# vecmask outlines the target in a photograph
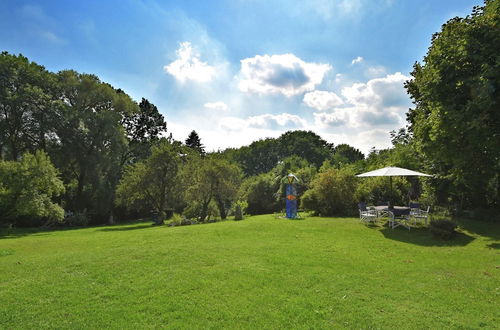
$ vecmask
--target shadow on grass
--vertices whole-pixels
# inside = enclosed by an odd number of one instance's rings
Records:
[[[407,230],[406,228],[400,227],[393,229],[385,227],[379,231],[384,235],[385,238],[422,246],[441,246],[445,247],[454,246],[464,246],[472,242],[475,238],[464,233],[457,232],[451,240],[443,240],[432,235],[427,228],[411,228],[411,230]]]
[[[469,219],[459,218],[453,218],[452,220],[457,223],[460,227],[469,232],[475,234],[485,237],[491,238],[493,240],[500,240],[500,222],[480,220]]]
[[[26,236],[43,236],[50,235],[50,233],[46,230],[35,228],[16,228],[14,229],[6,229],[0,230],[0,239],[14,239]]]
[[[108,225],[92,225],[84,227],[62,227],[38,228],[13,228],[9,229],[5,228],[0,228],[0,239],[14,239],[23,237],[28,236],[46,236],[50,235],[54,232],[68,231],[84,229],[95,228],[100,231],[125,231],[130,230],[147,228],[151,227],[151,220],[140,219],[138,220],[125,222],[121,222],[115,225],[117,227],[111,227],[101,228],[104,226],[110,226]],[[135,224],[138,226],[127,226],[129,225],[133,225]]]
[[[488,244],[487,247],[491,249],[500,249],[500,243],[490,243],[492,244]]]
[[[149,222],[147,223],[135,226],[130,226],[122,227],[124,226],[109,227],[97,229],[97,231],[109,232],[118,231],[128,231],[142,229],[156,227],[158,227],[159,226],[155,226],[151,223]]]

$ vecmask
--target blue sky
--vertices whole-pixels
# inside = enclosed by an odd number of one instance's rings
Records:
[[[388,132],[405,126],[405,113],[412,104],[403,87],[415,61],[421,61],[429,46],[431,37],[450,17],[467,15],[480,1],[329,0],[292,1],[288,0],[169,1],[132,0],[112,1],[20,1],[2,0],[0,4],[0,50],[22,54],[53,71],[69,69],[96,74],[104,81],[124,90],[138,102],[143,96],[154,103],[166,117],[168,129],[176,139],[184,140],[193,128],[197,131],[209,151],[245,145],[259,138],[276,137],[290,129],[312,130],[333,144],[348,143],[366,153],[371,147],[382,148],[390,145]]]

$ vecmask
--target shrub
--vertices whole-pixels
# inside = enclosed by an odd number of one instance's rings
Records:
[[[234,214],[234,220],[243,220],[243,214],[241,206],[238,203],[235,207]]]
[[[452,221],[444,219],[440,219],[442,220],[434,220],[430,222],[429,229],[431,233],[440,238],[445,239],[447,240],[452,238],[455,233],[455,229],[457,228],[457,224]]]
[[[62,225],[72,227],[83,227],[88,225],[89,223],[89,219],[86,213],[84,212],[78,212],[76,213],[72,213],[67,215],[64,219],[62,223]]]
[[[311,184],[311,188],[303,196],[301,202],[301,207],[307,210],[313,211],[318,214],[324,216],[341,215],[352,215],[356,213],[356,209],[357,202],[355,197],[355,193],[358,181],[353,172],[349,169],[341,169],[327,168],[318,174]]]
[[[231,213],[234,217],[234,220],[242,220],[248,206],[248,203],[245,201],[239,200],[234,203],[232,208]]]
[[[180,214],[174,213],[170,221],[167,225],[172,227],[177,226],[181,226],[197,224],[198,223],[196,220],[192,220],[182,216]]]

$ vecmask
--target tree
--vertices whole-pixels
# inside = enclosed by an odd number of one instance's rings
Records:
[[[360,160],[364,160],[364,154],[357,149],[347,144],[340,144],[335,147],[333,153],[331,160],[332,164],[338,168],[342,167],[344,165],[353,163]]]
[[[37,151],[34,155],[27,153],[23,155],[20,161],[4,161],[0,160],[0,214],[1,212],[0,222],[15,222],[26,221],[31,225],[41,225],[43,221],[59,221],[63,219],[64,211],[59,205],[53,202],[53,198],[59,196],[64,190],[63,182],[58,178],[59,174],[46,153],[42,151]]]
[[[227,215],[227,210],[230,206],[231,202],[235,200],[242,176],[242,172],[239,166],[223,158],[217,154],[213,154],[206,158],[194,157],[190,160],[183,171],[183,175],[186,188],[186,201],[200,206],[199,209],[199,219],[203,222],[206,218],[208,209],[211,202],[215,200],[221,218],[225,219]]]
[[[38,149],[46,150],[46,141],[54,131],[53,129],[55,113],[58,104],[53,97],[55,80],[54,75],[50,73],[42,66],[30,61],[22,55],[15,56],[3,51],[0,55],[0,158],[15,160],[25,151],[34,151]]]
[[[167,131],[167,124],[162,114],[160,114],[156,106],[143,97],[138,106],[138,111],[130,113],[125,113],[122,122],[126,132],[129,143],[129,155],[133,161],[144,159],[149,156],[151,147],[154,142],[159,140]]]
[[[332,156],[333,149],[333,144],[327,142],[313,132],[309,131],[290,131],[285,133],[276,139],[272,138],[263,139],[241,148],[237,150],[231,149],[225,151],[226,155],[241,164],[246,175],[255,175],[269,172],[272,169],[281,161],[286,158],[292,156],[297,156],[305,160],[310,164],[312,164],[318,169],[325,160]]]
[[[203,145],[200,138],[195,130],[193,130],[189,135],[185,142],[186,146],[196,151],[201,155],[205,154],[204,146]]]
[[[253,215],[258,214],[265,214],[279,211],[281,208],[275,192],[279,191],[280,183],[271,173],[267,173],[249,177],[243,181],[239,194],[241,200],[246,200],[248,204],[247,211],[248,213]]]
[[[415,63],[411,80],[406,83],[407,90],[416,106],[408,112],[409,130],[413,134],[418,152],[424,156],[424,161],[429,171],[439,177],[434,183],[442,203],[449,199],[461,207],[499,207],[500,193],[500,112],[500,54],[500,0],[485,1],[485,7],[474,7],[472,14],[464,18],[453,18],[443,25],[441,31],[433,35],[431,45],[422,63]]]
[[[118,182],[120,178],[127,147],[127,141],[121,121],[123,117],[138,111],[137,104],[131,100],[127,94],[117,91],[108,84],[101,82],[97,76],[86,74],[81,74],[74,71],[60,71],[58,75],[59,84],[58,97],[64,104],[59,117],[56,128],[58,140],[52,147],[55,162],[62,171],[62,175],[68,186],[66,197],[70,211],[82,211],[86,209],[97,218],[103,219],[107,217],[112,218],[114,194]]]
[[[181,164],[181,155],[182,149],[177,145],[163,141],[157,145],[152,147],[152,153],[148,158],[127,167],[124,174],[117,187],[116,194],[116,202],[120,205],[125,206],[129,208],[134,207],[139,203],[143,203],[152,208],[158,214],[157,224],[162,224],[166,216],[166,210],[174,207],[177,197],[180,193],[179,189],[180,185],[179,171]]]
[[[355,193],[359,179],[355,177],[354,173],[350,167],[345,167],[341,169],[329,168],[324,169],[316,176],[311,185],[311,189],[307,190],[301,201],[301,206],[306,209],[311,210],[322,216],[345,215],[353,215],[356,209],[357,197]]]

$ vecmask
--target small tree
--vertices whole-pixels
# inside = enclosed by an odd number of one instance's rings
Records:
[[[45,152],[39,151],[34,154],[25,153],[19,162],[11,161],[0,161],[0,214],[1,212],[0,222],[14,222],[24,219],[30,220],[31,225],[41,225],[43,221],[47,220],[52,221],[62,221],[64,214],[64,210],[57,204],[52,201],[52,199],[64,192],[64,186],[62,181],[58,177],[59,173],[53,165]]]
[[[195,130],[193,130],[189,135],[185,142],[186,146],[196,151],[201,155],[205,154],[205,152],[204,147],[199,136]]]
[[[301,206],[306,209],[314,211],[322,216],[341,215],[352,215],[356,209],[356,198],[355,193],[358,179],[354,176],[354,172],[349,168],[336,169],[334,168],[327,168],[320,172],[313,181],[309,190],[303,196],[301,202]]]
[[[212,155],[207,158],[193,157],[189,160],[183,172],[183,176],[186,187],[186,192],[185,197],[188,202],[200,205],[199,212],[199,220],[204,221],[207,216],[210,204],[213,200],[216,204],[221,218],[225,219],[227,215],[227,209],[230,203],[236,198],[237,192],[242,176],[241,170],[237,165],[215,155]]]
[[[180,181],[178,175],[181,159],[181,150],[179,146],[164,141],[153,147],[151,156],[146,159],[128,167],[125,172],[117,188],[117,199],[116,200],[119,205],[130,207],[139,202],[146,203],[155,210],[158,216],[155,220],[156,224],[162,224],[166,216],[166,209],[174,205],[176,198],[179,194]]]

